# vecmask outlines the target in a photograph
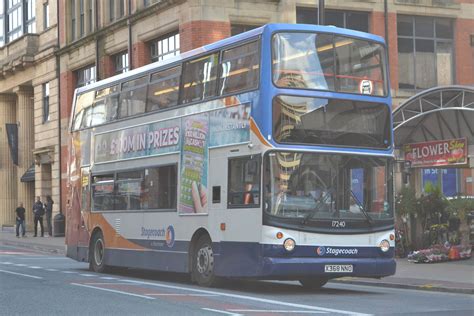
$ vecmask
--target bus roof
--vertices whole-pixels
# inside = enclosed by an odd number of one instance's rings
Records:
[[[100,87],[109,85],[114,82],[119,81],[125,78],[135,77],[154,69],[178,62],[209,51],[213,51],[229,45],[256,37],[264,33],[268,34],[272,34],[276,32],[287,31],[302,31],[330,33],[336,33],[344,36],[355,37],[381,43],[385,43],[383,38],[373,34],[332,26],[325,26],[305,24],[267,24],[243,33],[227,38],[218,41],[183,53],[177,56],[165,60],[152,63],[115,76],[107,78],[77,89],[75,93],[79,94],[83,92],[96,89]]]

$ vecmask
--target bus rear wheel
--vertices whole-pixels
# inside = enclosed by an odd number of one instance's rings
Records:
[[[192,276],[195,281],[201,286],[209,287],[217,285],[218,278],[214,275],[214,255],[212,247],[212,243],[208,235],[203,235],[198,239],[192,258]]]
[[[102,232],[96,232],[93,236],[89,251],[90,259],[90,268],[92,271],[100,273],[105,272],[106,268],[104,261],[105,249],[105,245],[104,238]]]
[[[304,288],[310,290],[318,290],[322,288],[328,281],[328,279],[326,278],[318,278],[310,277],[312,278],[300,279],[299,281]]]

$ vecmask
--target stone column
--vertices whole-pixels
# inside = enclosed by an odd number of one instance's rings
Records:
[[[9,148],[6,127],[5,123],[16,123],[16,96],[13,94],[0,94],[0,225],[15,225],[15,216],[14,211],[17,206],[17,178],[16,167],[13,163]]]
[[[17,106],[17,119],[19,123],[18,129],[19,139],[17,178],[18,202],[23,202],[26,210],[26,223],[28,228],[32,227],[33,221],[32,211],[31,211],[34,200],[34,182],[21,182],[20,180],[22,176],[34,162],[33,154],[34,144],[34,96],[32,87],[26,86],[20,86],[15,90],[18,99]]]

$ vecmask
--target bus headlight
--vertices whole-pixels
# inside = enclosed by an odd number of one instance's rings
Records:
[[[384,252],[387,252],[390,248],[390,244],[388,240],[382,240],[380,244],[379,245],[380,249]]]
[[[283,245],[286,251],[291,252],[295,247],[295,242],[292,238],[288,238],[284,241]]]

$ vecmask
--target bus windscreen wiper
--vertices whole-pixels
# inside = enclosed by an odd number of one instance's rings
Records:
[[[368,224],[372,226],[373,222],[373,220],[368,213],[364,208],[363,206],[357,198],[352,190],[350,191],[352,196],[352,197],[357,204],[357,205],[367,220]]]
[[[322,209],[317,206],[323,204],[329,195],[330,197],[331,190],[329,190],[326,194],[317,199],[314,199],[316,204],[314,209],[308,214],[305,216],[301,223],[303,225],[305,225],[309,219],[313,218],[315,214],[321,210]]]

